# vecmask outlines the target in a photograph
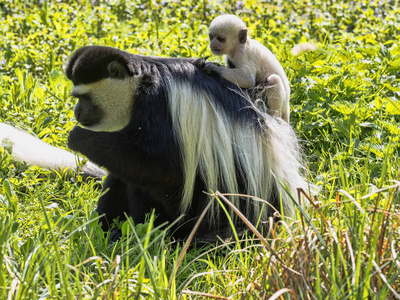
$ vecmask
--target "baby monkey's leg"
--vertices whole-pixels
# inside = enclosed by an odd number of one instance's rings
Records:
[[[281,77],[275,74],[271,74],[267,79],[268,86],[267,89],[266,94],[268,102],[268,106],[270,110],[272,115],[282,117],[289,124],[289,117],[290,111],[288,95],[286,94],[284,85]]]

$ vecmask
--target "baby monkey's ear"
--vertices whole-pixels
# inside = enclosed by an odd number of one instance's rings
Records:
[[[243,44],[247,41],[247,31],[248,33],[247,29],[241,29],[238,34],[239,41],[242,45]]]

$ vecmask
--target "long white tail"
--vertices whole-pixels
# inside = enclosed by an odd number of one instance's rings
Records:
[[[0,147],[8,147],[12,148],[12,156],[16,161],[23,162],[29,165],[35,165],[44,168],[61,172],[67,168],[71,170],[78,170],[79,161],[83,159],[72,153],[45,143],[39,139],[8,124],[0,123]],[[106,173],[105,171],[92,163],[88,161],[80,171],[87,176],[102,178]]]

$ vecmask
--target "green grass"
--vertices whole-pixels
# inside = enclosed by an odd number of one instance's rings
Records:
[[[27,166],[13,161],[7,148],[0,148],[0,299],[205,299],[400,299],[400,209],[399,205],[400,67],[400,9],[398,1],[298,1],[245,1],[241,10],[235,1],[86,1],[28,1],[2,0],[0,20],[0,120],[21,128],[58,147],[65,148],[68,132],[76,123],[73,116],[75,101],[70,95],[71,84],[63,74],[63,67],[70,54],[79,47],[90,44],[108,45],[140,54],[182,57],[209,56],[207,26],[215,16],[223,12],[236,13],[247,23],[251,34],[275,53],[287,72],[291,85],[291,124],[296,130],[304,150],[308,180],[319,188],[317,195],[307,200],[309,204],[305,211],[299,208],[297,219],[275,222],[262,241],[251,234],[242,240],[203,249],[189,248],[177,265],[184,245],[174,243],[163,228],[153,228],[153,216],[144,224],[125,223],[121,225],[124,237],[112,245],[97,224],[97,216],[92,213],[101,192],[101,183]],[[319,49],[296,56],[291,54],[292,46],[303,42],[313,42]]]

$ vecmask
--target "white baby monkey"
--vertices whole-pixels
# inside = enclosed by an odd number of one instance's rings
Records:
[[[222,15],[217,17],[211,22],[209,30],[210,45],[211,51],[214,55],[224,55],[228,68],[211,63],[206,63],[205,70],[218,72],[222,77],[242,88],[250,88],[260,84],[267,84],[267,89],[266,94],[269,108],[272,114],[281,117],[287,122],[289,122],[290,106],[289,107],[290,92],[290,88],[288,79],[280,63],[270,50],[257,41],[249,38],[246,26],[242,20],[234,15]]]

